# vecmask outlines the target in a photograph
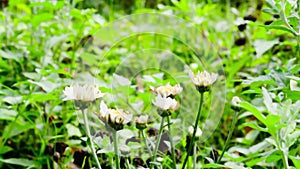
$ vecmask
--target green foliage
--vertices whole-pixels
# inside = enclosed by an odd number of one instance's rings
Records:
[[[183,0],[111,1],[84,1],[80,0],[64,1],[9,0],[7,5],[3,0],[0,15],[0,168],[70,168],[75,165],[79,168],[90,168],[96,164],[90,153],[85,132],[82,126],[83,121],[73,103],[62,101],[62,91],[64,87],[75,82],[85,82],[92,81],[99,85],[102,92],[107,93],[106,100],[110,107],[121,108],[137,114],[146,114],[151,116],[146,135],[149,143],[154,145],[157,138],[149,133],[157,131],[160,121],[159,115],[152,106],[153,95],[150,90],[150,86],[160,86],[169,82],[173,85],[177,83],[185,84],[183,91],[188,94],[178,98],[181,104],[181,109],[172,115],[173,139],[176,144],[177,167],[181,166],[186,154],[187,132],[183,118],[194,120],[198,106],[197,97],[187,76],[182,62],[196,70],[205,69],[198,59],[206,58],[208,68],[223,67],[219,72],[220,82],[226,86],[227,94],[214,100],[209,97],[211,93],[206,95],[204,110],[200,123],[208,117],[211,109],[212,101],[229,100],[234,96],[239,96],[242,100],[237,123],[234,129],[233,136],[223,158],[218,165],[214,155],[218,156],[223,149],[234,113],[228,101],[221,120],[213,135],[204,142],[196,142],[196,165],[205,168],[286,168],[300,168],[300,59],[300,22],[299,1],[285,0],[245,1],[193,1]],[[161,14],[170,14],[182,19],[199,30],[201,34],[193,33],[194,29],[188,30],[192,36],[212,43],[204,47],[194,43],[198,50],[192,51],[185,41],[181,41],[181,35],[175,34],[171,37],[148,33],[135,34],[116,42],[111,38],[115,35],[97,35],[97,31],[128,14],[139,14],[145,12],[155,12]],[[122,155],[122,159],[128,159],[129,165],[133,167],[149,165],[150,154],[140,150],[145,146],[139,141],[126,142],[131,139],[140,139],[141,135],[132,124],[119,132],[118,144],[130,146],[130,155]],[[95,142],[100,163],[105,167],[114,166],[111,136],[96,114],[89,114],[91,129],[94,133]],[[171,169],[171,157],[167,150],[170,146],[168,139],[164,139],[165,150],[157,154],[164,159],[155,161],[155,165]],[[99,100],[90,108],[91,112],[99,112]],[[132,25],[128,22],[121,30],[130,30]],[[151,65],[153,69],[143,69],[146,64]],[[166,60],[174,55],[177,60]],[[165,58],[167,64],[160,65]],[[188,167],[192,166],[192,161],[188,161]],[[218,52],[215,56],[211,48]],[[169,71],[157,70],[161,67]],[[136,73],[130,70],[143,70]],[[249,19],[249,14],[256,19]],[[208,122],[199,127],[204,128]],[[159,49],[146,51],[151,48]],[[184,37],[188,40],[193,38]]]

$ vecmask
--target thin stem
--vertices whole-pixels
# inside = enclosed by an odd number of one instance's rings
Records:
[[[164,123],[164,117],[162,117],[159,131],[157,142],[156,142],[154,151],[152,155],[152,162],[155,162],[156,161],[156,157],[155,159],[159,145],[161,139]]]
[[[147,141],[145,135],[144,130],[140,130],[142,137],[144,143],[147,149],[150,154],[151,157],[152,155],[152,153],[147,143]]]
[[[284,166],[285,169],[289,169],[288,158],[285,153],[283,149],[282,150],[282,146],[280,142],[280,138],[279,133],[281,131],[278,131],[273,134],[270,135],[273,135],[275,142],[277,146],[281,153]]]
[[[298,51],[297,55],[299,59],[300,57],[300,35],[298,36],[297,36],[298,50],[296,51]],[[299,26],[300,28],[300,24],[299,22]],[[300,33],[300,32],[299,31],[299,33]]]
[[[227,138],[223,149],[222,152],[217,161],[217,163],[221,163],[220,162],[224,154],[227,149],[229,144],[234,130],[237,120],[238,111],[235,111],[234,116],[230,129],[229,133]]]
[[[130,164],[127,156],[125,160],[126,164],[126,168],[128,169],[132,168],[130,166]]]
[[[196,132],[198,128],[198,123],[200,119],[201,112],[203,104],[204,92],[200,92],[200,103],[196,119],[194,127],[194,129],[191,141],[189,145],[186,157],[184,161],[182,169],[186,168],[185,167],[190,154],[194,143]]]
[[[85,114],[84,109],[81,109],[83,116],[85,129],[87,132],[88,139],[90,142],[91,150],[94,157],[96,161],[97,165],[98,168],[101,169],[101,166],[98,160],[98,159],[95,149],[91,135],[88,123],[88,121],[86,113]]]
[[[113,133],[114,149],[115,153],[115,159],[116,163],[115,161],[116,167],[118,169],[120,169],[120,165],[119,154],[118,150],[117,135],[117,131],[114,130]]]
[[[284,166],[285,169],[289,169],[288,158],[285,154],[283,150],[281,148],[280,152],[281,150],[282,158]]]
[[[167,116],[168,127],[169,139],[170,139],[171,153],[173,164],[172,162],[173,168],[174,169],[176,169],[176,163],[175,152],[173,139],[171,133],[172,133],[171,129],[170,116]]]
[[[300,57],[300,20],[298,20],[298,34],[297,38],[298,48],[298,53],[297,54],[299,59]],[[297,0],[297,7],[298,13],[298,17],[300,17],[300,0]]]
[[[196,153],[196,143],[193,147],[193,155],[194,153],[193,158],[193,169],[197,168],[196,167],[197,156],[195,155]]]

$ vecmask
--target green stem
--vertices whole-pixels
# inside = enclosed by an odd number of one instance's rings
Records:
[[[164,123],[164,117],[162,117],[160,127],[157,141],[155,147],[154,151],[152,155],[152,162],[155,162],[156,160],[156,156],[159,145],[161,139]]]
[[[298,33],[297,40],[298,46],[298,50],[296,51],[298,51],[297,55],[299,59],[300,57],[300,21],[298,18]],[[298,13],[298,17],[300,17],[300,0],[297,0],[297,7]]]
[[[116,168],[119,169],[120,169],[120,165],[119,154],[118,148],[117,137],[117,131],[114,130],[113,133],[114,148],[115,154]]]
[[[200,92],[200,103],[196,119],[194,127],[194,129],[191,141],[189,145],[186,157],[183,164],[182,169],[186,168],[185,167],[190,154],[194,143],[196,132],[198,127],[198,123],[200,119],[201,112],[203,104],[204,92]]]
[[[197,148],[196,143],[193,147],[193,155],[194,153],[193,158],[193,169],[195,169],[196,168],[197,156],[196,154],[195,156],[196,152],[196,146]]]
[[[298,50],[297,48],[298,53],[297,54],[298,58],[300,58],[300,34],[298,37],[297,35],[297,40],[298,48],[297,46]],[[299,26],[300,28],[300,24],[299,22]]]
[[[280,149],[282,156],[282,158],[284,166],[285,169],[289,169],[288,158],[285,154],[283,150],[281,149]]]
[[[172,133],[171,129],[170,116],[167,116],[168,128],[169,137],[170,139],[171,153],[173,164],[172,162],[173,168],[174,169],[176,169],[176,164],[175,151],[174,144],[171,133]]]
[[[98,168],[101,169],[101,166],[98,160],[98,159],[95,149],[91,135],[88,123],[88,121],[86,113],[85,114],[84,109],[81,109],[83,116],[85,129],[87,132],[88,139],[90,142],[91,150],[94,157],[96,161],[97,165]]]
[[[131,168],[130,165],[128,158],[129,157],[126,157],[126,161],[125,159],[127,169],[130,169]]]
[[[150,155],[151,157],[152,155],[152,153],[147,143],[147,141],[145,135],[144,130],[139,131],[141,132],[142,138],[145,145]]]
[[[220,162],[224,154],[227,149],[229,144],[234,130],[237,120],[238,111],[235,111],[234,116],[230,129],[228,136],[226,140],[225,145],[220,156],[219,157],[217,161],[217,163],[221,163]]]

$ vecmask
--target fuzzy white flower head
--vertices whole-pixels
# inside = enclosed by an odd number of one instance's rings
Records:
[[[154,102],[152,103],[160,109],[163,110],[175,110],[179,107],[179,103],[174,99],[169,97],[164,97],[160,95],[157,95],[155,98]]]
[[[93,101],[99,98],[104,96],[104,94],[99,90],[97,85],[88,85],[90,84],[83,85],[75,84],[74,86],[70,86],[65,88],[63,92],[63,93],[66,97],[63,99],[64,101],[68,100],[79,101],[88,102]]]
[[[206,71],[202,72],[198,71],[199,72],[195,75],[192,71],[189,71],[189,75],[192,81],[196,86],[203,87],[208,87],[215,83],[216,79],[217,79],[218,75],[214,73],[211,73],[211,74]]]
[[[242,102],[239,97],[235,96],[233,97],[231,102],[232,106],[239,107],[240,107],[240,103]]]
[[[183,89],[182,88],[180,85],[181,84],[177,84],[173,86],[170,85],[170,83],[166,83],[168,84],[161,86],[157,88],[155,88],[151,86],[150,87],[151,91],[164,97],[167,97],[172,95],[173,96],[178,94],[182,92]]]
[[[102,101],[101,100],[100,107],[100,117],[108,123],[113,124],[111,125],[118,124],[122,124],[124,125],[131,121],[132,117],[132,114],[129,114],[128,112],[121,109],[114,109],[108,108],[106,104]]]
[[[202,131],[198,126],[197,129],[195,136],[197,137],[201,137],[202,135]],[[194,128],[193,126],[189,126],[188,128],[188,132],[191,136],[192,134],[193,136]]]

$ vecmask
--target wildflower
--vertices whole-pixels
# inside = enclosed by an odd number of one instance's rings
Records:
[[[167,116],[171,114],[171,112],[169,111],[175,110],[179,108],[179,104],[175,99],[168,97],[164,97],[160,95],[157,95],[155,98],[155,102],[154,100],[153,104],[158,107],[160,111],[159,110],[160,115],[164,117],[165,116]]]
[[[122,155],[127,156],[130,152],[130,147],[126,145],[122,145],[121,147],[120,145],[120,150]]]
[[[202,136],[202,130],[201,129],[197,127],[197,131],[196,132],[195,137],[199,137],[198,138]],[[189,126],[188,129],[188,131],[189,135],[193,135],[194,129],[194,127],[193,126]]]
[[[242,102],[239,97],[235,96],[232,98],[232,103],[231,101],[232,105],[232,106],[239,107],[239,104]]]
[[[233,108],[231,109],[238,110],[240,109],[240,103],[242,102],[239,97],[235,96],[232,98],[231,104],[233,105],[231,107]]]
[[[175,110],[177,109],[179,105],[177,101],[176,100],[169,97],[164,97],[160,95],[157,95],[155,99],[155,102],[152,103],[157,106],[159,109],[166,110]]]
[[[140,116],[135,118],[136,128],[141,130],[145,129],[148,121],[148,116],[146,115],[142,115]]]
[[[170,83],[167,83],[166,85],[158,87],[159,88],[155,88],[151,86],[150,87],[151,91],[152,91],[156,94],[158,94],[165,97],[174,96],[182,92],[183,89],[182,88],[180,85],[181,84],[177,84],[173,86],[170,85]]]
[[[131,114],[128,112],[121,109],[114,109],[108,108],[106,104],[102,101],[101,100],[100,107],[100,118],[108,124],[113,128],[116,130],[118,130],[123,129],[124,125],[125,125],[130,122],[132,118],[132,114]]]
[[[86,102],[90,102],[95,100],[99,98],[104,96],[104,95],[98,88],[98,86],[94,85],[81,85],[75,84],[74,86],[66,87],[63,92],[63,93],[66,97],[63,99],[64,101],[69,100]]]
[[[194,73],[190,71],[189,74],[190,77],[192,81],[196,87],[198,91],[202,93],[203,92],[209,91],[209,89],[216,81],[218,75],[214,73],[211,73],[211,74],[206,71],[202,72],[198,71],[198,72],[195,76]]]

